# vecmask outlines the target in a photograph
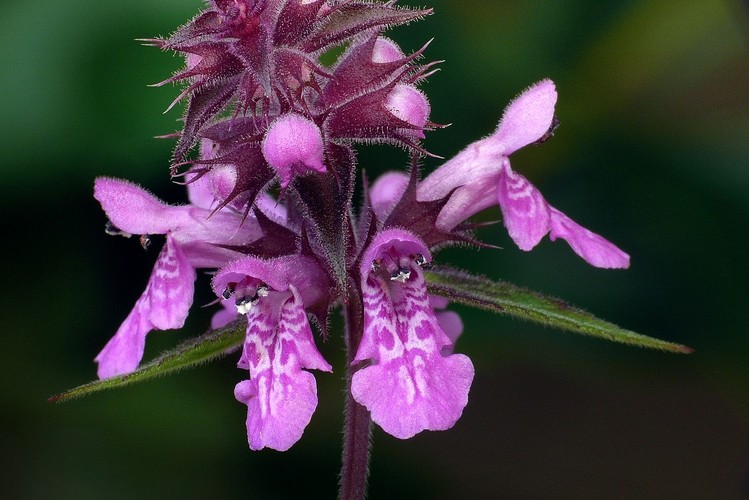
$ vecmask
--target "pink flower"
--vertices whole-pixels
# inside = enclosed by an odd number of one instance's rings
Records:
[[[111,223],[122,232],[141,235],[166,234],[166,242],[159,255],[145,290],[136,302],[132,310],[115,334],[95,359],[98,364],[98,374],[101,379],[131,372],[136,369],[143,355],[146,335],[153,329],[163,330],[182,327],[192,303],[196,268],[216,268],[241,255],[220,245],[244,245],[261,238],[261,231],[252,217],[242,222],[242,215],[228,211],[213,213],[207,208],[191,205],[170,206],[164,203],[142,188],[126,181],[108,178],[98,178],[95,183],[95,197],[101,204]],[[206,200],[194,188],[191,198]]]
[[[425,245],[413,234],[399,229],[388,229],[376,236],[364,253],[360,268],[362,293],[364,308],[364,333],[356,354],[355,362],[371,360],[371,364],[357,371],[353,376],[351,388],[353,397],[370,411],[373,421],[393,436],[402,439],[408,438],[424,430],[444,430],[452,427],[461,415],[467,399],[474,372],[470,359],[463,354],[450,354],[453,342],[438,321],[428,295],[422,267],[431,257]],[[456,337],[461,328],[452,318],[448,323],[452,334]]]
[[[598,267],[628,267],[629,257],[605,239],[580,226],[552,206],[526,178],[513,171],[508,158],[521,147],[545,140],[555,129],[556,87],[546,79],[528,89],[509,105],[493,134],[472,144],[420,182],[416,155],[430,155],[421,144],[426,132],[441,126],[430,121],[430,103],[420,88],[437,63],[418,63],[428,44],[408,55],[381,33],[388,27],[405,24],[431,14],[431,10],[395,6],[396,1],[342,0],[208,0],[206,9],[168,38],[146,41],[184,55],[186,68],[161,83],[184,82],[187,86],[175,101],[187,100],[184,119],[173,156],[171,175],[186,180],[190,205],[170,206],[134,184],[109,178],[97,178],[94,193],[119,235],[164,235],[166,239],[145,289],[118,330],[96,358],[100,378],[133,372],[143,357],[146,335],[153,329],[182,328],[192,302],[197,268],[217,269],[211,284],[222,305],[211,321],[214,330],[244,315],[247,321],[239,367],[248,374],[234,387],[235,398],[247,407],[246,426],[249,448],[287,450],[301,438],[318,404],[316,381],[311,370],[332,371],[316,347],[309,319],[311,313],[323,331],[335,306],[344,308],[348,367],[347,417],[342,488],[345,497],[363,496],[368,457],[365,443],[373,421],[391,435],[404,440],[426,430],[450,429],[463,414],[475,372],[470,358],[453,352],[464,325],[456,313],[445,310],[449,300],[467,299],[457,283],[437,289],[449,298],[429,295],[424,269],[436,249],[464,243],[480,245],[466,219],[498,203],[510,235],[522,250],[530,250],[545,236],[565,239],[584,260]],[[354,199],[360,177],[354,144],[387,143],[404,147],[414,155],[412,172],[388,172],[363,190],[365,199],[357,215]],[[334,47],[343,47],[333,61],[328,60]],[[189,154],[198,141],[201,145],[198,155]],[[441,277],[436,268],[428,276]]]
[[[315,347],[312,332],[304,309],[324,300],[328,285],[327,277],[312,258],[296,255],[265,260],[249,256],[230,263],[218,272],[213,281],[214,291],[220,296],[234,298],[238,312],[247,316],[247,330],[242,354],[238,366],[249,371],[250,379],[238,383],[234,390],[236,399],[248,406],[246,425],[250,449],[257,450],[267,447],[284,452],[299,440],[317,405],[316,383],[313,375],[303,369],[333,370]]]
[[[605,268],[625,268],[629,266],[629,256],[604,238],[584,228],[550,205],[538,190],[526,178],[512,170],[508,156],[528,144],[543,140],[554,130],[554,112],[557,96],[554,84],[549,80],[542,80],[526,90],[508,106],[495,132],[488,137],[474,142],[422,181],[416,196],[421,201],[437,200],[450,195],[449,200],[439,214],[437,225],[440,229],[451,230],[471,216],[495,204],[499,204],[506,228],[518,247],[525,251],[532,250],[548,232],[552,240],[559,238],[566,240],[577,254],[593,266]]]

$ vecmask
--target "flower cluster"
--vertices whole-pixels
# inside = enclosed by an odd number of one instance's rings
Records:
[[[548,139],[556,127],[554,83],[546,79],[530,87],[508,106],[495,132],[471,145],[421,180],[416,159],[426,153],[420,143],[426,131],[438,126],[429,121],[430,103],[418,87],[433,70],[433,63],[419,63],[424,48],[408,56],[381,32],[388,27],[415,21],[431,12],[364,0],[211,0],[207,9],[170,37],[150,42],[185,55],[186,68],[164,82],[185,82],[186,113],[174,155],[171,175],[185,179],[190,204],[169,206],[130,182],[99,177],[94,191],[110,222],[109,231],[127,235],[163,234],[167,237],[145,290],[120,328],[96,358],[100,379],[134,371],[142,360],[147,332],[182,327],[192,302],[196,269],[214,270],[212,287],[223,307],[215,314],[212,326],[218,328],[244,315],[248,325],[238,365],[249,377],[236,385],[235,398],[246,405],[249,448],[286,450],[299,440],[317,405],[316,382],[310,370],[332,371],[316,347],[310,320],[324,331],[328,315],[341,305],[354,317],[345,335],[352,362],[351,395],[383,430],[398,438],[453,427],[466,405],[475,369],[467,356],[452,352],[463,325],[455,312],[446,311],[447,299],[428,294],[425,271],[432,261],[432,251],[455,243],[478,243],[467,219],[486,208],[499,204],[508,233],[522,250],[530,250],[548,233],[551,239],[564,238],[576,253],[595,267],[626,268],[630,258],[610,242],[578,225],[550,204],[526,178],[511,169],[509,156],[522,147]],[[407,149],[415,159],[410,173],[389,172],[365,187],[362,208],[355,216],[353,196],[357,176],[354,144],[384,141]],[[345,47],[332,65],[325,66],[320,59],[338,45]]]

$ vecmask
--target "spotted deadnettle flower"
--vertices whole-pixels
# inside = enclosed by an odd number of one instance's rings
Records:
[[[166,242],[159,255],[145,290],[114,336],[96,358],[99,378],[106,378],[130,372],[136,368],[143,356],[146,334],[153,329],[170,329],[182,327],[192,303],[195,268],[218,268],[241,254],[220,246],[229,244],[240,245],[248,244],[260,238],[262,234],[253,217],[242,222],[242,215],[229,211],[214,213],[208,207],[193,204],[177,206],[167,205],[145,190],[129,182],[110,178],[98,178],[95,183],[94,196],[101,204],[110,221],[121,233],[145,235],[166,234]],[[208,197],[196,188],[191,189],[191,199],[199,203],[208,203]]]
[[[438,321],[428,295],[422,266],[432,258],[429,251],[419,238],[408,232],[397,229],[388,229],[376,236],[364,253],[360,266],[362,294],[364,306],[364,333],[356,354],[356,361],[373,361],[370,365],[358,370],[353,376],[351,390],[354,398],[371,412],[372,420],[393,436],[403,439],[408,438],[424,430],[443,430],[452,427],[461,415],[466,404],[474,373],[473,365],[466,355],[451,353],[453,342]],[[453,335],[458,329],[450,328]]]
[[[577,254],[594,266],[605,268],[625,268],[629,266],[629,256],[604,238],[580,226],[560,211],[548,204],[537,188],[524,177],[512,170],[508,157],[523,146],[547,139],[555,127],[554,108],[558,97],[552,80],[543,80],[529,88],[508,106],[495,132],[488,137],[474,142],[423,180],[418,189],[418,199],[424,201],[440,199],[452,193],[448,202],[441,211],[437,220],[437,226],[445,230],[450,230],[471,216],[491,206],[499,203],[506,228],[518,247],[525,251],[532,250],[548,232],[552,240],[559,238],[565,239]]]
[[[239,313],[247,316],[247,330],[242,354],[238,366],[249,371],[250,379],[237,383],[234,396],[249,407],[246,421],[250,449],[257,450],[267,447],[281,451],[289,449],[302,435],[317,405],[316,379],[306,369],[333,370],[316,349],[305,309],[326,299],[328,283],[325,274],[312,258],[296,255],[270,260],[246,257],[228,264],[217,273],[213,281],[213,288],[219,296],[233,298]]]

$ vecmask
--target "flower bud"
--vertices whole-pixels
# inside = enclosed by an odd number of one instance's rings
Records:
[[[391,171],[383,174],[373,183],[369,192],[370,202],[373,210],[379,219],[385,220],[390,213],[400,200],[407,187],[409,180],[409,176],[403,172],[395,171]]]
[[[411,132],[414,136],[420,139],[425,138],[423,130],[430,112],[430,106],[428,101],[424,94],[413,86],[404,84],[398,84],[388,96],[385,105],[388,110],[396,117],[418,128],[419,129]]]
[[[372,62],[377,63],[389,63],[403,59],[405,55],[396,43],[389,39],[384,37],[379,37],[375,43],[372,54]]]
[[[280,183],[283,188],[287,187],[295,173],[303,174],[310,170],[321,173],[327,171],[323,161],[323,140],[320,130],[314,122],[300,115],[290,113],[276,119],[269,128],[262,145],[262,153],[267,162],[278,174],[280,178]]]
[[[188,196],[192,204],[204,208],[215,208],[217,203],[221,204],[226,201],[235,209],[242,211],[248,200],[248,196],[244,194],[236,195],[235,190],[238,175],[236,165],[230,164],[212,164],[209,171],[192,180],[188,184]],[[209,161],[214,160],[216,143],[208,139],[202,139],[201,144],[200,160]]]
[[[202,56],[194,53],[187,53],[185,58],[186,60],[186,69],[191,70],[197,66],[202,60]]]

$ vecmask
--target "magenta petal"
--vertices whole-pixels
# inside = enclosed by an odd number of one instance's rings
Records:
[[[497,194],[505,225],[511,237],[521,250],[528,251],[535,247],[548,232],[550,228],[550,207],[541,194],[526,178],[512,170],[507,160],[499,175],[498,189]]]
[[[235,388],[235,398],[249,407],[246,422],[249,447],[253,450],[260,450],[266,447],[280,451],[286,451],[301,438],[304,430],[309,423],[317,405],[317,395],[314,377],[310,372],[301,371],[292,377],[284,375],[275,376],[270,372],[262,372],[256,378],[240,382]]]
[[[216,200],[210,188],[210,178],[204,175],[198,179],[187,184],[188,199],[191,205],[201,208],[208,209],[212,208]]]
[[[552,125],[557,94],[551,80],[543,80],[526,90],[506,108],[503,118],[493,134],[469,145],[454,157],[425,178],[418,187],[417,196],[418,201],[432,201],[451,195],[437,218],[437,227],[443,230],[451,230],[471,216],[495,204],[498,196],[501,205],[503,196],[509,207],[516,204],[508,197],[509,191],[497,193],[496,188],[499,177],[509,164],[507,157],[518,149],[543,137]],[[519,241],[513,237],[521,248],[530,249],[548,232],[548,219],[544,228],[543,213],[536,216],[537,227],[517,227]],[[514,206],[516,210],[530,209],[533,200],[528,200],[525,207]],[[543,200],[536,191],[531,198]]]
[[[235,300],[230,298],[226,300],[221,300],[221,309],[214,313],[211,320],[211,329],[218,329],[227,325],[238,318],[238,314],[235,303]]]
[[[168,234],[180,245],[194,267],[218,267],[239,254],[217,245],[245,245],[261,237],[262,233],[256,220],[251,216],[244,219],[241,214],[226,210],[213,214],[210,209],[189,205],[170,206],[164,203],[140,187],[127,181],[107,178],[98,178],[95,183],[95,197],[101,204],[112,224],[122,231],[134,234]]]
[[[213,208],[217,201],[224,200],[233,195],[237,180],[237,166],[232,164],[211,164],[210,170],[201,176],[199,181],[187,185],[190,203],[195,206],[203,208]],[[200,152],[201,160],[213,160],[215,155],[216,142],[204,138],[201,142]],[[240,194],[229,203],[229,207],[233,207],[242,212],[248,199],[246,194]]]
[[[448,201],[440,212],[436,221],[436,225],[440,230],[450,231],[473,215],[497,204],[497,184],[496,175],[476,177],[475,181],[460,187],[453,192]]]
[[[248,405],[247,427],[250,449],[257,450],[267,447],[281,451],[287,450],[299,439],[308,424],[317,405],[316,383],[313,376],[302,368],[313,368],[330,372],[331,368],[316,349],[300,295],[292,288],[291,292],[272,292],[259,300],[258,304],[248,312],[248,326],[243,353],[239,365],[250,370],[251,380],[240,382],[235,389],[235,398]]]
[[[550,237],[552,241],[561,238],[567,241],[575,252],[591,265],[601,268],[628,268],[630,257],[624,252],[604,238],[584,228],[556,209],[551,208],[551,230]]]
[[[515,100],[508,105],[498,126],[491,138],[501,143],[504,156],[508,156],[519,149],[538,140],[548,132],[552,124],[557,96],[554,84],[551,80],[545,79],[533,85],[520,94]]]
[[[211,209],[214,205],[216,201],[215,197],[211,189],[211,181],[210,173],[199,176],[196,174],[190,175],[187,179],[187,189],[188,199],[191,205],[205,209]]]
[[[419,254],[425,257],[427,261],[431,261],[431,254],[421,239],[409,231],[394,228],[390,228],[381,232],[374,238],[365,251],[362,257],[360,265],[360,270],[362,277],[362,286],[367,282],[367,277],[371,269],[372,262],[381,258],[385,253],[393,257],[399,257]]]
[[[393,436],[403,439],[410,437],[424,430],[443,430],[452,427],[461,415],[466,403],[474,372],[472,362],[462,354],[442,355],[442,349],[453,344],[442,329],[430,304],[423,273],[418,265],[409,265],[407,276],[402,279],[392,279],[376,270],[366,273],[362,280],[364,311],[364,332],[356,357],[357,361],[371,359],[373,364],[357,371],[352,378],[351,390],[354,399],[371,411],[372,420]],[[410,241],[406,235],[399,234],[395,245],[387,244],[388,237],[397,235],[392,231],[386,231],[377,236],[366,252],[362,268],[375,257],[384,267],[388,258],[392,258],[401,269],[405,269],[409,253],[405,245],[416,245],[417,241]],[[400,248],[405,251],[396,254],[392,252]]]
[[[133,309],[114,335],[100,352],[95,359],[98,364],[97,374],[100,379],[104,379],[133,372],[137,367],[144,354],[146,334],[154,327],[148,320],[148,299],[147,288],[136,303]]]
[[[423,352],[409,351],[402,357],[387,363],[371,366],[354,373],[351,389],[355,400],[371,411],[372,420],[388,433],[400,439],[407,439],[424,430],[445,430],[451,428],[460,417],[467,402],[467,398],[474,374],[474,368],[469,358],[461,354],[455,354],[445,357],[438,353],[427,355]]]
[[[629,264],[629,256],[604,238],[580,226],[565,215],[549,205],[538,190],[526,178],[512,170],[507,161],[499,175],[498,200],[503,214],[504,222],[510,235],[520,249],[528,251],[536,246],[546,233],[550,231],[551,241],[561,238],[567,241],[575,252],[593,266],[604,268],[627,268]]]
[[[429,301],[430,305],[434,310],[446,309],[449,304],[449,299],[442,296],[429,294]]]
[[[157,260],[149,282],[147,291],[150,301],[150,309],[149,318],[154,327],[160,330],[178,328],[183,326],[193,300],[194,284],[196,277],[195,271],[188,261],[178,244],[168,234],[166,243]]]
[[[452,353],[455,344],[462,333],[464,328],[462,320],[457,312],[445,310],[449,304],[449,300],[444,297],[433,295],[429,295],[429,301],[432,308],[434,309],[436,318],[441,328],[449,339],[451,344],[444,347],[441,351],[443,355]]]
[[[98,374],[101,379],[133,372],[141,361],[144,351],[146,333],[153,329],[171,329],[183,326],[193,299],[193,283],[195,279],[195,271],[189,264],[178,244],[168,235],[167,241],[158,258],[143,294],[139,298],[131,312],[113,337],[95,359],[98,364]]]
[[[286,342],[294,342],[297,352],[299,365],[303,368],[314,369],[327,372],[332,372],[332,366],[327,362],[316,348],[313,335],[304,306],[301,293],[291,284],[290,289],[293,298],[284,303],[280,313],[279,334],[279,340]]]
[[[451,353],[453,347],[462,333],[464,328],[462,320],[459,314],[453,311],[435,311],[436,319],[446,335],[450,340],[452,345],[447,350],[443,349],[442,353]]]
[[[467,205],[474,198],[484,196],[485,191],[491,188],[482,184],[494,183],[504,158],[502,148],[492,136],[471,143],[456,155],[422,180],[417,189],[417,200],[422,201],[438,200],[445,197],[459,187],[470,188],[472,193],[468,197]],[[475,190],[471,187],[478,183],[483,185]]]
[[[297,254],[266,260],[249,255],[233,261],[226,265],[217,272],[212,281],[212,287],[219,298],[230,283],[238,283],[249,277],[266,283],[272,290],[285,291],[295,288],[302,297],[305,307],[309,307],[326,297],[328,290],[328,281],[324,271],[313,258]]]
[[[409,180],[408,175],[402,172],[394,171],[383,173],[372,185],[369,192],[370,201],[372,208],[379,219],[384,220],[395,206],[405,191]]]
[[[171,208],[146,190],[130,182],[111,178],[102,177],[95,179],[94,196],[100,203],[110,221],[119,229],[134,234],[166,234],[174,225],[174,221],[167,216]]]

